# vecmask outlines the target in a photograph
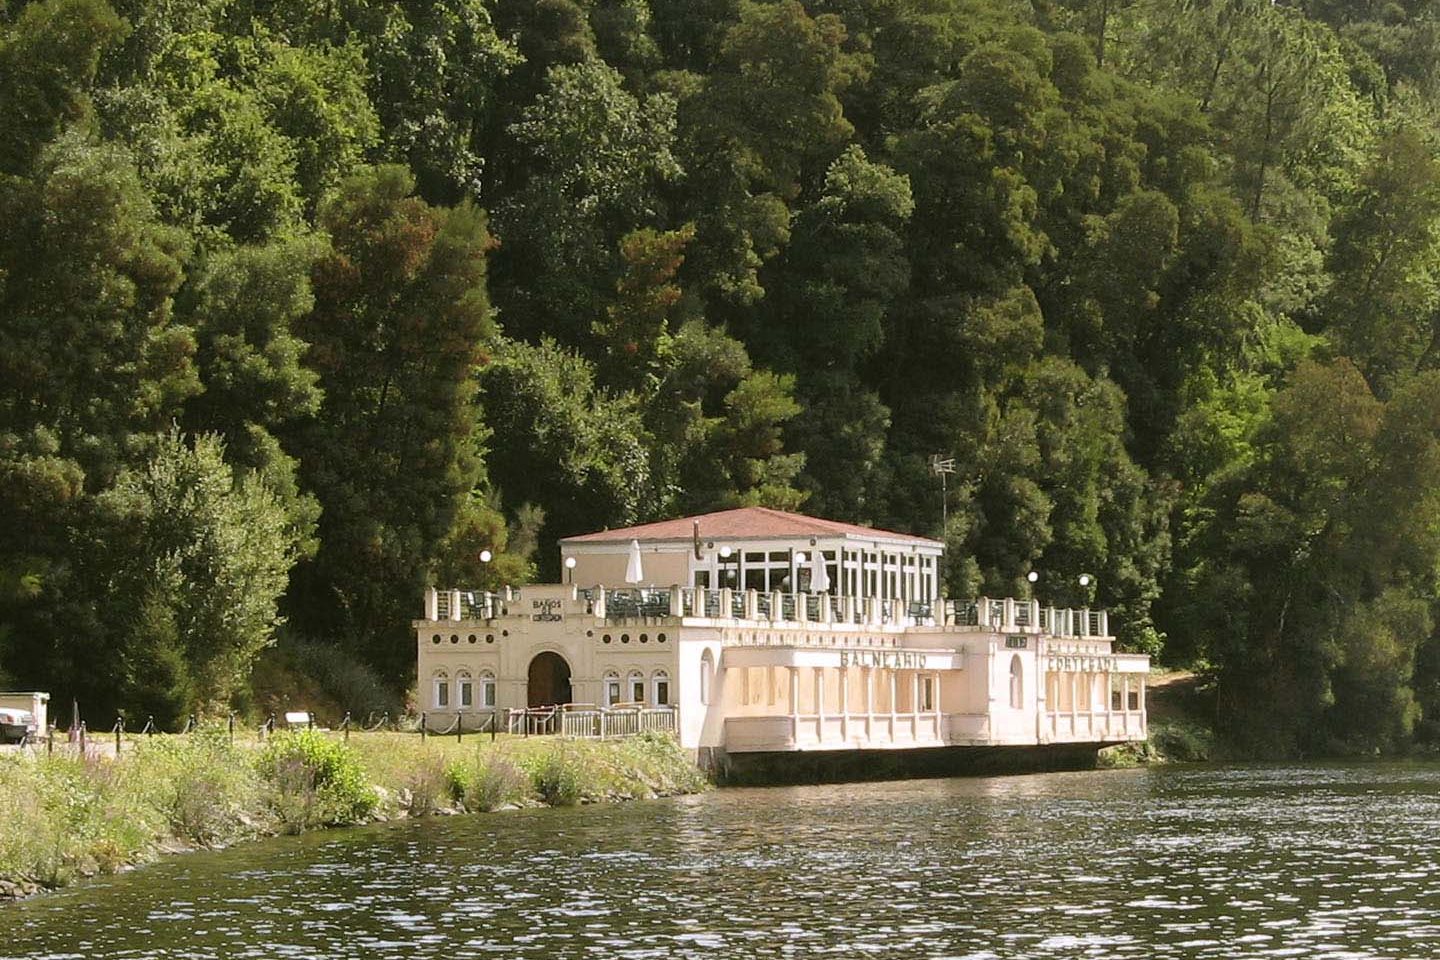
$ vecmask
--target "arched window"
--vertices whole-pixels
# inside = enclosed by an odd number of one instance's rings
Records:
[[[611,670],[604,675],[604,702],[606,706],[612,706],[623,701],[623,696],[621,678],[618,672]]]
[[[473,681],[470,673],[464,670],[457,672],[457,683],[459,695],[459,704],[462,709],[469,709],[474,707],[474,696]]]
[[[1020,655],[1015,653],[1012,657],[1010,668],[1010,706],[1014,709],[1022,709],[1024,700],[1023,677],[1023,667]]]
[[[652,675],[651,681],[652,685],[652,705],[657,706],[666,706],[670,704],[670,679],[666,670],[656,670]]]
[[[639,671],[632,671],[629,675],[629,700],[636,703],[643,703],[645,700],[645,682],[644,675]]]
[[[714,673],[714,661],[711,651],[707,649],[702,653],[700,679],[700,703],[707,705],[711,702]]]
[[[494,675],[487,670],[480,675],[481,695],[481,706],[493,709],[496,705],[496,685]]]
[[[448,708],[450,700],[448,675],[443,671],[437,671],[433,676],[433,691],[432,704],[434,708],[439,709]]]

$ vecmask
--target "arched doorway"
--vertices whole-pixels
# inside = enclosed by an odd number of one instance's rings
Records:
[[[557,653],[546,651],[535,656],[530,663],[528,673],[528,706],[536,707],[567,703],[572,701],[571,670],[566,660]]]

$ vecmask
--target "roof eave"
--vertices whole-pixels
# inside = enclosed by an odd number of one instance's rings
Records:
[[[711,535],[702,533],[701,539],[706,541],[749,542],[759,542],[781,540],[831,540],[842,539],[848,541],[886,543],[910,546],[922,546],[943,550],[944,542],[899,534],[888,534],[878,532],[870,534],[843,532],[750,535]],[[638,540],[643,544],[664,544],[691,545],[694,540],[694,536],[670,537],[639,537],[631,535],[621,535],[614,537],[601,537],[588,534],[559,539],[558,544],[577,546],[621,544],[626,545],[632,540]]]

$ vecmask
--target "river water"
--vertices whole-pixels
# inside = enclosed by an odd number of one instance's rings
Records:
[[[462,958],[466,957],[721,958],[778,957],[1053,958],[1440,958],[1440,765],[1184,767],[797,788],[720,790],[700,797],[564,810],[537,810],[383,825],[175,857],[137,871],[0,908],[0,958]]]

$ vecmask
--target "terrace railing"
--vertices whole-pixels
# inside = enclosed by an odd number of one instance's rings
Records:
[[[1035,633],[1056,637],[1099,638],[1110,637],[1106,610],[1045,608],[1032,600],[981,598],[971,601],[941,601],[937,606],[925,601],[847,597],[825,594],[680,587],[665,589],[646,587],[609,589],[597,588],[576,590],[576,597],[587,614],[602,616],[608,620],[651,620],[682,617],[817,623],[896,625],[901,627],[934,625]],[[510,588],[501,593],[449,589],[427,591],[427,618],[438,620],[488,620],[513,613],[519,593]]]

